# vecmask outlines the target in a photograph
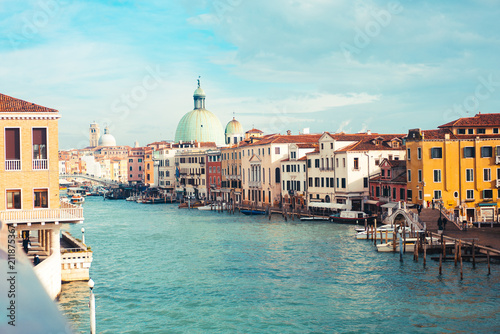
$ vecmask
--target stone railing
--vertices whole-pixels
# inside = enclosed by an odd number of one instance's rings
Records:
[[[45,222],[78,222],[84,220],[82,207],[73,205],[73,204],[61,201],[60,204],[60,208],[52,209],[21,210],[16,210],[0,211],[0,220],[1,220],[7,223],[22,223]]]

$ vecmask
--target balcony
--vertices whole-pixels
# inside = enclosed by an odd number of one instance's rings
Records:
[[[249,183],[249,187],[252,188],[262,188],[262,183],[259,181],[250,181]]]
[[[496,164],[500,164],[500,155],[497,155],[496,158]]]
[[[496,187],[499,188],[500,188],[500,179],[497,179],[496,182]]]
[[[48,170],[48,160],[46,159],[33,159],[32,168],[34,170]]]
[[[226,176],[228,180],[240,180],[241,178],[241,176],[239,175],[228,175]]]
[[[5,163],[5,170],[8,171],[17,171],[21,170],[21,160],[6,160]]]
[[[16,210],[0,211],[0,220],[7,223],[27,223],[50,222],[63,222],[70,223],[72,222],[76,223],[84,220],[83,212],[83,208],[66,202],[60,201],[60,208],[52,209],[21,210]]]

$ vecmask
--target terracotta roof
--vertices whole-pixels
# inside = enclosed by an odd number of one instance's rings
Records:
[[[40,112],[46,113],[51,112],[56,113],[59,112],[55,109],[45,107],[32,103],[22,100],[5,95],[0,93],[0,112],[25,112],[27,113]]]
[[[442,125],[437,128],[461,127],[469,127],[492,126],[496,126],[500,127],[500,113],[496,113],[484,114],[479,113],[472,117],[460,118],[456,120]]]
[[[391,160],[387,159],[387,161],[391,167],[406,167],[406,160]]]
[[[380,150],[403,150],[403,146],[401,143],[399,147],[391,147],[388,143],[394,140],[399,142],[407,135],[399,134],[386,134],[382,135],[378,134],[367,135],[365,134],[363,138],[352,144],[338,150],[335,152],[352,151],[357,151]],[[375,143],[375,140],[379,140],[383,142],[377,144]]]
[[[456,135],[452,133],[450,129],[446,128],[442,128],[435,130],[423,130],[422,132],[424,140],[434,140],[445,139],[445,135],[449,133],[449,139],[462,140],[481,138],[485,138],[500,139],[500,134],[484,134]]]
[[[246,133],[263,133],[263,131],[253,128],[250,130],[246,131]]]
[[[303,161],[307,160],[307,156],[304,156],[298,159],[296,160],[299,161]]]
[[[300,143],[308,143],[312,144],[317,143],[321,135],[317,134],[295,135],[287,135],[273,134],[271,135],[267,135],[260,138],[252,143],[246,142],[240,146],[242,147],[251,146],[265,145],[275,143],[273,144],[295,143],[299,144]]]
[[[318,147],[318,143],[300,143],[296,144],[298,148],[314,148]]]

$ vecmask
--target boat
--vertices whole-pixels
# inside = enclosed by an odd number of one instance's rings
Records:
[[[403,242],[404,247],[406,252],[414,252],[416,243],[418,239],[416,238],[406,238]],[[375,245],[377,246],[377,251],[382,252],[393,252],[394,250],[393,241],[389,241],[389,242]],[[438,239],[434,239],[431,245],[431,238],[427,237],[425,242],[429,248],[433,246],[440,245],[440,241]],[[396,252],[400,251],[399,241],[400,240],[396,241]],[[452,244],[454,243],[449,243]]]
[[[196,202],[189,204],[186,202],[179,204],[178,208],[196,208],[204,206],[202,202]]]
[[[265,215],[266,213],[266,211],[262,210],[251,210],[243,209],[239,211],[246,215]]]
[[[313,216],[309,217],[300,217],[300,220],[303,221],[328,221],[329,219],[329,217],[319,216]]]
[[[211,204],[203,206],[198,207],[198,210],[206,211],[215,210],[220,210],[221,208],[221,206],[218,204],[213,203],[215,204]],[[226,203],[222,203],[222,211],[223,210],[231,209],[231,205],[226,205]]]
[[[364,224],[365,220],[369,223],[371,223],[375,220],[377,216],[375,215],[370,216],[365,213],[361,211],[341,211],[340,214],[336,214],[332,215],[329,216],[329,220],[332,222],[338,223],[355,224]]]
[[[82,204],[85,200],[85,198],[83,196],[79,195],[73,195],[70,200],[71,203],[74,204]]]

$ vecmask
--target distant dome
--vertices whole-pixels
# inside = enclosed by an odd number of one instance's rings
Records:
[[[116,140],[113,135],[112,136],[109,132],[109,128],[107,126],[104,130],[104,135],[102,136],[101,137],[99,141],[99,146],[103,146],[107,147],[116,146]]]
[[[224,132],[221,124],[218,118],[211,112],[205,109],[205,100],[206,94],[200,86],[200,83],[198,79],[198,87],[195,91],[193,96],[194,100],[194,110],[191,111],[184,115],[178,124],[175,135],[175,141],[177,142],[181,141],[186,142],[194,141],[201,142],[214,142],[219,146],[224,145]]]
[[[225,130],[225,134],[226,136],[234,134],[242,134],[244,133],[243,128],[240,122],[238,121],[233,117],[233,121],[232,119],[226,126]]]

